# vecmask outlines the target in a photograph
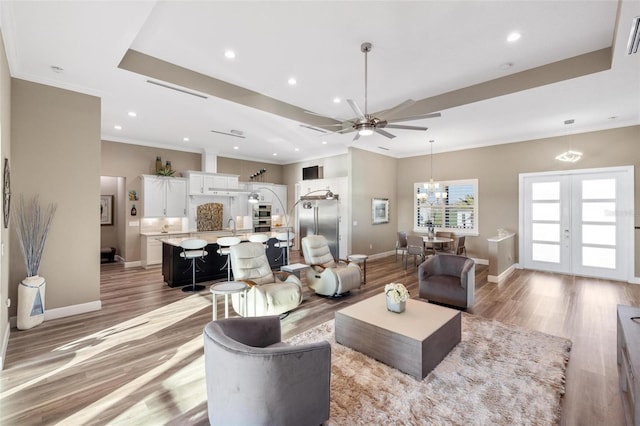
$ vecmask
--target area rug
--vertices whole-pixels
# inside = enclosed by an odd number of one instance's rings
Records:
[[[565,376],[571,345],[570,340],[462,313],[462,340],[438,366],[421,381],[335,342],[333,319],[289,339],[288,343],[297,344],[326,340],[332,345],[330,425],[369,425],[373,424],[434,425],[551,425],[559,423]]]

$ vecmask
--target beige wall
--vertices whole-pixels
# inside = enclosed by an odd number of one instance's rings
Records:
[[[397,234],[397,213],[398,209],[396,175],[397,177],[397,160],[386,156],[358,149],[351,149],[352,163],[350,176],[350,188],[352,212],[351,245],[351,252],[370,255],[387,251],[394,248]],[[372,225],[372,198],[387,198],[389,202],[389,223]]]
[[[468,255],[488,260],[487,238],[496,235],[498,227],[518,232],[518,178],[520,173],[554,171],[630,165],[635,166],[635,226],[639,226],[640,199],[637,195],[640,187],[640,125],[624,128],[552,138],[437,154],[433,158],[434,171],[433,176],[435,180],[479,179],[479,213],[480,237],[467,237],[466,244]],[[429,180],[429,156],[420,156],[398,160],[397,188],[399,209],[398,216],[398,230],[413,231],[413,183]],[[568,149],[570,142],[573,149],[583,152],[583,158],[577,163],[563,163],[555,160],[555,156]],[[635,258],[635,275],[640,277],[640,256],[639,231],[636,229]]]
[[[131,190],[136,190],[141,195],[141,174],[155,174],[155,158],[160,155],[164,165],[167,160],[171,161],[172,169],[176,171],[176,177],[188,170],[200,171],[201,167],[201,154],[113,142],[109,141],[101,141],[101,163],[100,172],[102,176],[112,176],[125,178],[126,184],[125,193]],[[135,262],[140,260],[140,244],[139,227],[126,226],[124,246],[120,255],[128,262]],[[135,203],[138,212],[142,212],[141,201],[127,201],[125,208],[125,222],[138,221],[142,218],[139,214],[133,218],[129,213]]]
[[[9,159],[11,164],[10,136],[11,126],[11,78],[6,56],[2,35],[0,32],[0,163],[3,167],[5,158]],[[9,313],[6,302],[9,297],[9,269],[10,247],[10,239],[11,221],[9,227],[5,229],[4,224],[0,225],[0,239],[3,249],[3,254],[0,263],[0,370],[3,363],[4,357],[4,345],[7,343],[9,335]]]
[[[21,193],[28,199],[38,194],[42,203],[56,202],[58,206],[50,231],[39,272],[47,281],[45,307],[49,309],[100,301],[99,240],[100,230],[98,210],[99,198],[100,142],[100,98],[55,88],[18,79],[12,79],[11,120],[12,190],[15,201]],[[25,277],[24,263],[17,240],[14,236],[11,241],[10,272],[10,297],[16,301],[18,283]],[[17,303],[13,303],[10,311],[15,315]]]
[[[283,174],[283,166],[275,164],[236,159],[224,157],[217,157],[217,172],[238,175],[239,175],[239,182],[251,182],[250,176],[262,169],[267,171],[259,177],[260,181],[279,184],[282,184]]]

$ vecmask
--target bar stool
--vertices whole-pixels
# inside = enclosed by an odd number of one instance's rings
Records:
[[[222,256],[226,256],[227,258],[225,263],[221,269],[227,268],[228,277],[227,281],[231,281],[230,277],[231,275],[230,260],[229,255],[230,251],[230,247],[234,245],[238,244],[242,241],[237,237],[221,237],[217,239],[217,243],[220,247],[217,251],[218,254]]]
[[[281,248],[281,255],[275,259],[276,261],[283,257],[283,264],[288,266],[289,262],[289,248],[294,246],[293,241],[295,237],[295,233],[291,232],[287,233],[286,232],[282,233],[277,233],[275,237],[278,241],[278,242],[274,244],[274,247]]]
[[[258,242],[262,244],[265,248],[265,251],[268,247],[267,243],[269,239],[269,236],[265,234],[257,233],[259,234],[250,234],[248,238],[250,242]]]
[[[182,241],[180,245],[183,251],[178,255],[187,260],[191,260],[192,278],[192,285],[183,287],[181,291],[188,292],[197,292],[205,289],[205,287],[201,285],[196,285],[196,261],[199,257],[204,263],[204,257],[208,255],[208,252],[204,249],[208,243],[206,240],[200,239],[189,239]]]

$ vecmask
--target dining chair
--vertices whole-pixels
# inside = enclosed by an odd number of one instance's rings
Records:
[[[405,270],[407,267],[407,260],[409,256],[414,256],[414,266],[417,266],[416,259],[418,255],[421,259],[421,264],[425,259],[425,251],[423,237],[418,235],[407,235],[407,252],[405,260]]]
[[[395,250],[395,259],[397,262],[397,255],[399,251],[402,253],[402,259],[404,262],[407,251],[407,236],[405,231],[398,231],[397,234],[397,238]]]

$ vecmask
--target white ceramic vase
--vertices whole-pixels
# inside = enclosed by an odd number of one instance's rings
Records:
[[[17,328],[21,330],[31,329],[44,321],[45,307],[45,298],[46,282],[44,278],[37,275],[25,278],[19,285],[18,292],[17,323]]]
[[[406,301],[394,302],[391,298],[387,297],[386,298],[387,310],[392,311],[390,312],[400,313],[404,312],[406,307]]]

